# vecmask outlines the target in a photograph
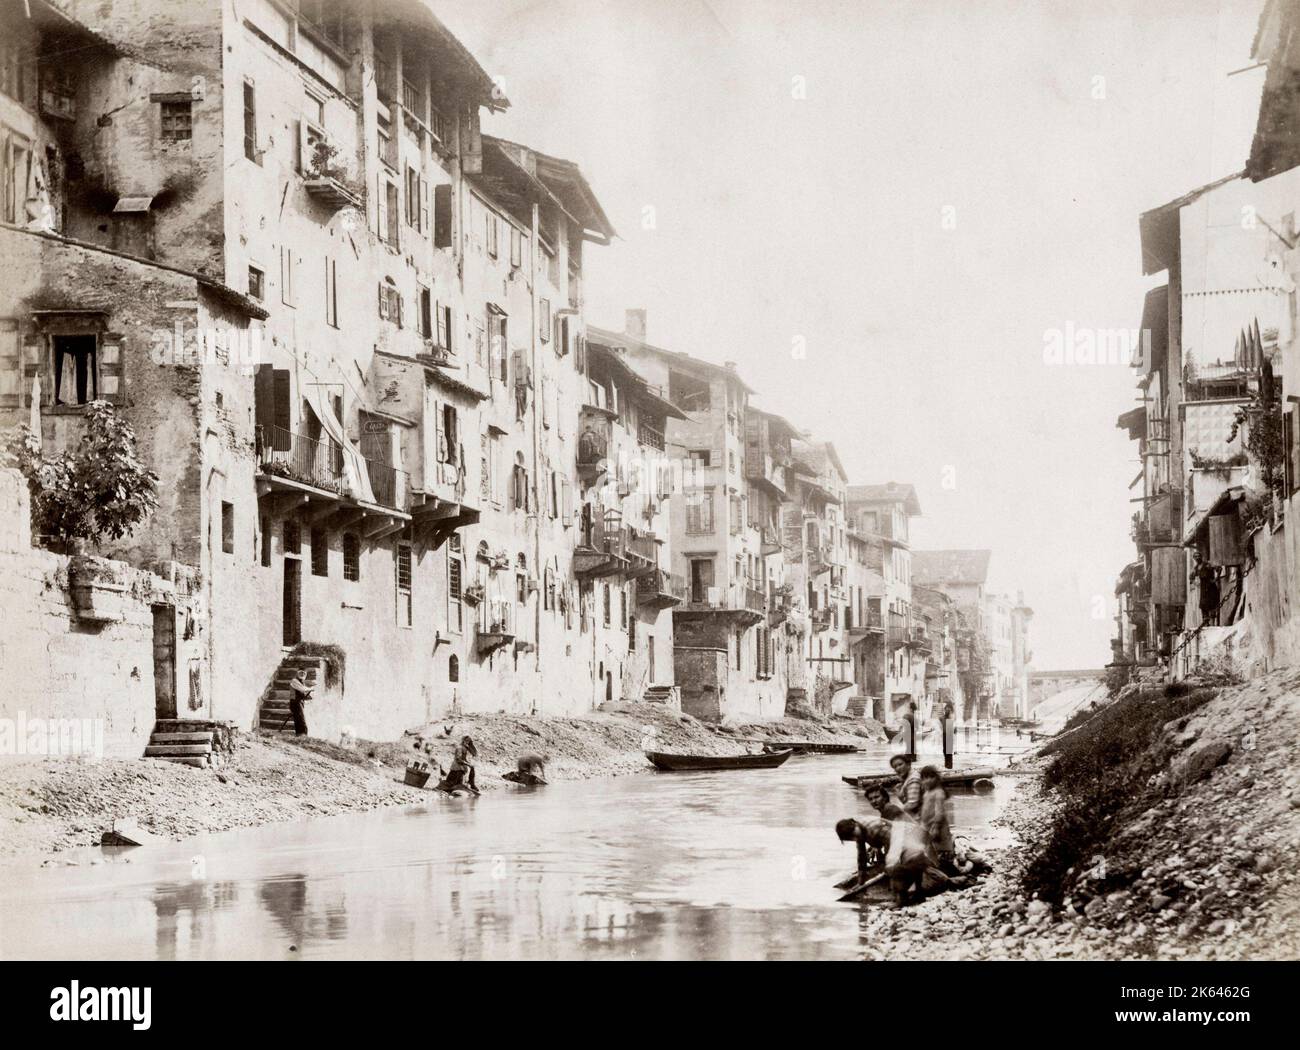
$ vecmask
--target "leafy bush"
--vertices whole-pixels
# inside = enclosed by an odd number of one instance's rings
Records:
[[[86,405],[82,437],[76,447],[46,459],[38,436],[24,424],[9,443],[9,456],[25,477],[32,497],[32,530],[64,547],[74,538],[100,543],[105,539],[118,540],[129,533],[156,509],[158,476],[138,460],[134,430],[107,401],[97,400]]]
[[[1044,786],[1064,796],[1048,837],[1026,867],[1022,879],[1023,891],[1057,903],[1069,892],[1072,871],[1077,873],[1129,818],[1146,809],[1156,798],[1152,778],[1167,766],[1168,755],[1160,745],[1163,728],[1170,721],[1187,716],[1214,698],[1214,689],[1190,689],[1181,683],[1159,690],[1139,689],[1094,713],[1083,726],[1052,749],[1056,756],[1043,773]],[[1111,879],[1122,884],[1128,876],[1118,865],[1111,871]]]

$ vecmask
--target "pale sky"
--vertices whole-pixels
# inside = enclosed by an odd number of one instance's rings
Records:
[[[1047,366],[1042,357],[1047,330],[1137,328],[1144,289],[1137,229],[1138,213],[1245,166],[1263,72],[1227,73],[1245,67],[1262,0],[1146,0],[1055,3],[700,0],[433,0],[432,7],[506,89],[513,108],[484,128],[579,163],[622,239],[587,254],[587,317],[593,323],[621,330],[626,307],[646,307],[650,341],[719,362],[733,359],[761,405],[834,442],[854,484],[902,480],[916,485],[924,515],[913,528],[913,547],[991,547],[993,588],[1023,595],[1036,612],[1031,642],[1037,669],[1103,665],[1109,658],[1115,574],[1134,554],[1128,531],[1137,452],[1114,422],[1136,399],[1131,369],[1114,365]],[[791,355],[801,337],[807,356]]]

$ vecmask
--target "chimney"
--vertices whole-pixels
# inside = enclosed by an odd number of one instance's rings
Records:
[[[625,334],[641,342],[646,342],[647,322],[647,312],[645,308],[638,308],[625,310]]]

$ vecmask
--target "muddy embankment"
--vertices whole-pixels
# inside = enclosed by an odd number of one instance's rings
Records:
[[[219,770],[199,769],[153,760],[80,760],[10,759],[0,762],[0,857],[38,856],[96,843],[112,822],[129,820],[158,835],[173,838],[392,805],[419,803],[445,797],[402,784],[405,767],[418,742],[428,742],[433,756],[446,766],[461,735],[472,735],[478,750],[478,780],[481,790],[517,790],[500,778],[525,751],[549,756],[548,777],[554,781],[652,772],[641,748],[651,738],[655,750],[737,755],[765,740],[793,739],[862,744],[884,738],[876,722],[791,720],[748,726],[713,727],[654,705],[617,704],[581,718],[467,716],[413,729],[396,742],[357,741],[347,746],[306,737],[244,736]]]
[[[1017,832],[1018,846],[998,852],[996,873],[974,889],[935,897],[912,908],[869,910],[863,918],[872,958],[1106,959],[1294,959],[1300,956],[1300,795],[1300,673],[1293,670],[1226,687],[1148,685],[1130,688],[1080,727],[1048,744],[1032,763],[1040,776],[998,780],[1015,793],[1002,818]]]

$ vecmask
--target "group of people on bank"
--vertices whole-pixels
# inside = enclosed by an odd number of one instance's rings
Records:
[[[898,779],[897,794],[893,796],[882,783],[870,785],[863,792],[879,817],[862,821],[848,817],[835,824],[839,841],[856,843],[859,886],[882,875],[887,879],[896,904],[908,904],[943,890],[968,886],[973,876],[989,868],[983,857],[971,849],[958,849],[950,828],[949,799],[939,768],[929,765],[916,770],[913,755],[903,754],[892,756],[890,764]]]

